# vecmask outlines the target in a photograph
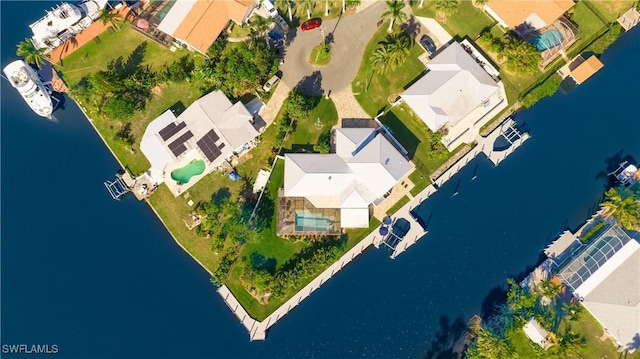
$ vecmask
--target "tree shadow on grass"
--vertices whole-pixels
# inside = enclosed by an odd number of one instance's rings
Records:
[[[184,105],[182,101],[178,101],[171,106],[169,108],[174,115],[176,117],[186,110],[186,106]]]
[[[275,273],[277,266],[277,261],[274,257],[267,258],[259,252],[254,252],[250,254],[249,259],[250,263],[255,270],[266,270],[272,274],[276,274]]]
[[[213,202],[219,205],[225,201],[226,200],[230,199],[231,195],[229,188],[225,187],[223,187],[219,189],[219,190],[212,194],[211,199]]]

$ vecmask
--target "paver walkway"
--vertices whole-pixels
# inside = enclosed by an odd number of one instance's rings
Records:
[[[343,119],[345,118],[352,119],[367,119],[371,118],[362,108],[357,101],[354,96],[349,85],[349,87],[337,93],[332,93],[330,96],[334,103],[336,107],[339,119]]]
[[[281,82],[276,88],[270,99],[260,114],[265,122],[267,127],[274,121],[283,104],[284,101],[287,97],[291,89],[287,83]]]

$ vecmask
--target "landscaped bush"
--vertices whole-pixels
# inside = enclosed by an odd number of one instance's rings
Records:
[[[621,30],[621,26],[616,23],[610,27],[610,29],[592,43],[588,48],[595,53],[602,54],[609,46],[615,42],[620,35]]]
[[[532,106],[540,100],[545,97],[552,96],[558,89],[563,79],[558,75],[554,74],[537,87],[530,92],[522,99],[522,104],[526,109]]]
[[[605,224],[603,221],[599,221],[583,235],[579,238],[582,243],[588,243],[589,241],[603,230],[605,226]]]

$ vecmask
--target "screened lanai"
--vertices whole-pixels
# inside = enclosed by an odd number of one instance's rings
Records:
[[[558,276],[574,291],[620,250],[631,238],[621,229],[616,225],[612,225],[590,244],[575,258],[566,266],[559,271]]]

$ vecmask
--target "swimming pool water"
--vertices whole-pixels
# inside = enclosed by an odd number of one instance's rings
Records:
[[[556,46],[560,44],[563,38],[561,33],[557,30],[553,29],[540,34],[536,35],[529,40],[530,43],[536,46],[539,51],[543,51]]]
[[[312,214],[301,212],[296,212],[295,219],[295,231],[326,231],[330,230],[333,226],[333,219],[323,217],[317,214]]]
[[[201,160],[193,160],[187,165],[175,170],[171,172],[171,177],[172,179],[181,183],[187,183],[191,177],[199,175],[203,173],[206,167],[205,161]]]

